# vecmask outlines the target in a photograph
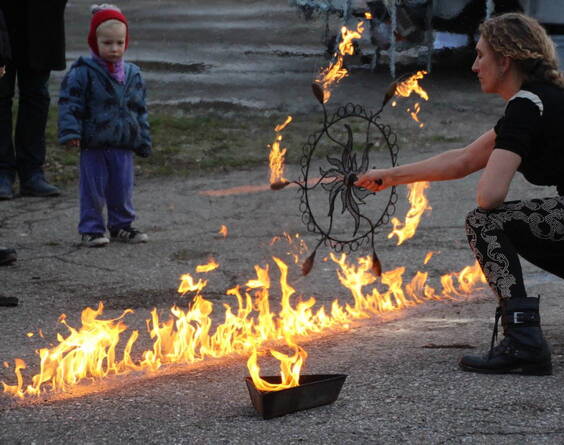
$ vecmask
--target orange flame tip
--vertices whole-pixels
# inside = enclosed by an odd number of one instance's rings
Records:
[[[207,264],[199,265],[196,268],[196,272],[199,273],[206,273],[214,270],[218,268],[219,264],[212,258],[211,257]]]
[[[218,233],[220,235],[224,237],[225,239],[228,235],[228,229],[226,225],[221,225],[220,229]]]

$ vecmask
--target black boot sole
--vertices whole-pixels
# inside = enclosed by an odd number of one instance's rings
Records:
[[[486,374],[513,374],[539,376],[552,375],[552,364],[550,360],[549,362],[539,363],[530,363],[514,365],[513,367],[495,369],[491,368],[478,368],[459,363],[459,366],[462,371]]]

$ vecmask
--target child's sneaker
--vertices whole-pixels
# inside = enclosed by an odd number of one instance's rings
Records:
[[[148,235],[132,227],[125,227],[115,231],[111,231],[110,233],[112,241],[116,241],[135,244],[136,243],[144,243],[148,241]]]
[[[108,238],[103,234],[95,233],[84,233],[81,237],[81,242],[82,246],[89,247],[102,247],[106,246],[110,242]]]

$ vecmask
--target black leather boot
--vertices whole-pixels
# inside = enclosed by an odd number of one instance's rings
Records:
[[[502,301],[496,312],[495,322],[490,351],[485,356],[463,356],[459,363],[460,368],[465,371],[496,374],[511,373],[517,373],[525,375],[552,375],[551,351],[543,335],[540,325],[539,298],[513,298]],[[505,337],[497,346],[493,347],[497,336],[498,320],[501,319]]]

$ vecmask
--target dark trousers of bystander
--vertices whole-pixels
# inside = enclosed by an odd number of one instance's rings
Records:
[[[45,130],[50,102],[48,83],[50,71],[40,71],[29,68],[18,68],[13,65],[8,65],[5,76],[0,81],[0,145],[0,175],[5,176],[13,182],[17,173],[22,184],[35,175],[42,175],[46,152],[45,141]],[[15,94],[16,79],[19,97],[15,133],[13,131],[12,105]]]

